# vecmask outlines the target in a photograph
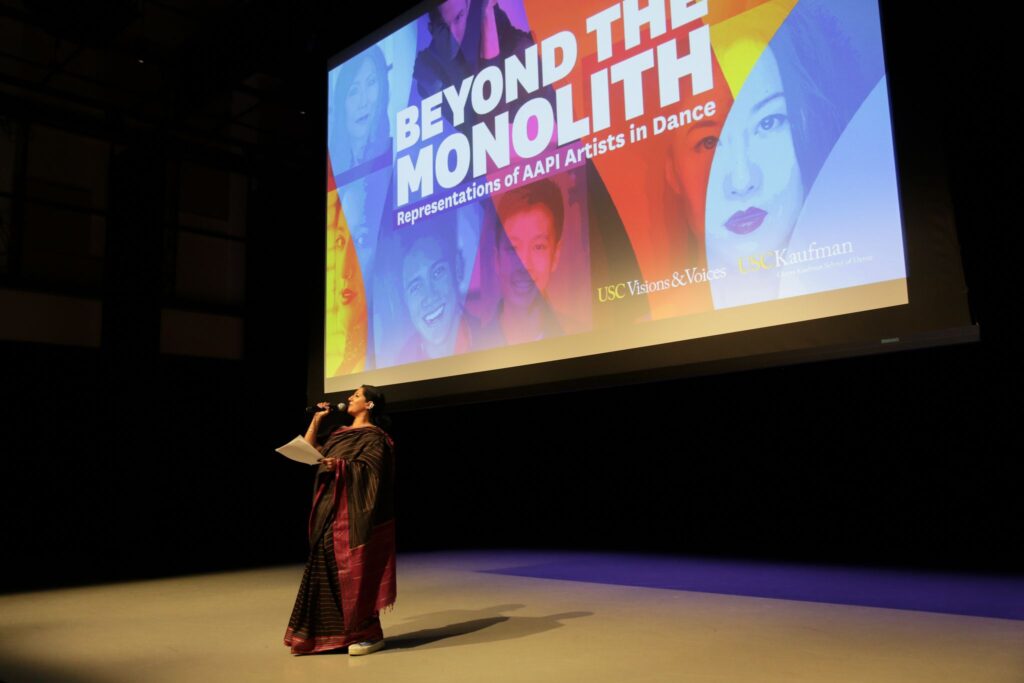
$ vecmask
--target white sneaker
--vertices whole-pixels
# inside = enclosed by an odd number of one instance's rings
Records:
[[[352,644],[348,646],[348,654],[351,656],[356,656],[369,654],[381,649],[385,646],[385,639],[380,639],[375,641],[363,641],[358,643]]]

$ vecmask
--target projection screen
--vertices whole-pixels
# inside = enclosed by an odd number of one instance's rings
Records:
[[[787,352],[869,345],[969,324],[964,298],[936,302],[933,287],[916,302],[908,285],[908,222],[898,180],[879,12],[876,3],[846,0],[552,2],[537,0],[451,0],[427,4],[334,59],[328,71],[325,317],[314,385],[333,393],[366,384],[420,388],[402,397],[471,390],[481,377],[503,386]],[[931,317],[915,314],[914,302],[944,312]],[[953,229],[942,217],[919,232]]]

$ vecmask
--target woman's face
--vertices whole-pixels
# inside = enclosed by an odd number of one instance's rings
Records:
[[[438,7],[438,11],[451,34],[456,46],[461,45],[465,33],[468,16],[468,8],[469,4],[468,0],[447,0]]]
[[[544,205],[538,204],[508,216],[504,222],[504,230],[499,230],[498,241],[498,270],[503,300],[506,306],[526,308],[531,306],[539,293],[546,291],[552,273],[557,265],[559,246],[556,236],[551,213]]]
[[[375,258],[377,239],[377,226],[371,223],[367,210],[367,188],[365,183],[360,180],[345,189],[342,200],[342,206],[357,253],[363,280],[369,287],[372,282],[372,269]]]
[[[366,141],[369,137],[374,118],[377,111],[381,85],[371,58],[364,58],[357,69],[356,74],[345,95],[346,128],[350,137],[357,141]]]
[[[364,413],[367,409],[367,401],[365,396],[363,387],[359,387],[348,399],[348,407],[347,412],[354,416]]]
[[[403,289],[406,306],[413,325],[434,356],[452,352],[447,346],[454,342],[454,329],[458,319],[457,294],[457,275],[450,260],[446,257],[440,245],[434,239],[424,238],[416,241],[403,259]]]
[[[332,191],[327,194],[328,243],[326,283],[328,295],[327,304],[328,327],[327,333],[331,346],[327,351],[331,356],[332,371],[342,374],[355,371],[365,359],[367,311],[363,290],[363,282],[358,261],[342,211],[337,191]]]
[[[709,261],[736,268],[735,259],[783,248],[787,245],[804,199],[804,189],[794,147],[786,99],[776,59],[769,47],[758,61],[733,104],[719,138],[713,145],[713,159],[708,180],[705,230]]]
[[[340,314],[346,321],[354,312],[361,288],[362,280],[357,256],[353,247],[351,236],[346,223],[342,220],[336,223],[337,227],[333,232],[333,248],[336,255],[336,283],[339,303],[341,307]],[[337,211],[337,199],[329,210]],[[347,329],[348,325],[342,324],[343,329]]]
[[[670,152],[666,170],[666,178],[669,185],[681,200],[686,223],[695,238],[703,241],[706,200],[708,193],[708,181],[715,150],[721,137],[722,124],[728,114],[731,94],[723,74],[715,79],[715,86],[708,95],[717,105],[712,116],[706,114],[699,120],[695,120],[679,130],[672,136]],[[692,100],[683,105],[699,104],[699,100]]]

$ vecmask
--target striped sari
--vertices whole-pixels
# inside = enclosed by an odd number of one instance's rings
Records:
[[[323,456],[339,459],[339,465],[332,471],[322,466],[318,469],[309,529],[310,553],[284,640],[294,654],[316,653],[345,647],[352,643],[382,638],[379,612],[394,603],[396,594],[394,510],[394,448],[390,437],[376,426],[359,428],[341,428],[332,434],[323,448]]]

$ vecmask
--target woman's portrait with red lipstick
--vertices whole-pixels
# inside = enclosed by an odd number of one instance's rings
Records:
[[[805,0],[797,4],[761,54],[740,89],[719,132],[699,141],[713,157],[708,176],[704,226],[708,268],[725,268],[729,275],[711,284],[715,309],[775,299],[779,296],[778,254],[788,247],[806,199],[825,160],[853,114],[861,96],[851,99],[851,91],[860,90],[852,83],[863,80],[855,52],[824,3]]]

